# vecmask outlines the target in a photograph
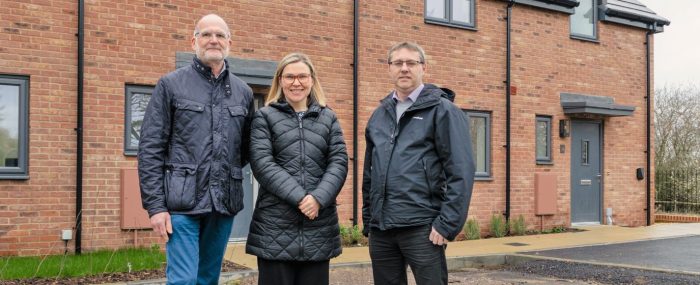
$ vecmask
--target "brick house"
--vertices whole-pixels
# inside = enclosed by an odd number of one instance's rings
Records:
[[[62,252],[65,236],[69,250],[111,248],[158,243],[158,239],[148,228],[147,217],[141,209],[134,173],[140,120],[154,84],[160,76],[189,62],[193,56],[190,41],[195,20],[208,13],[217,13],[229,22],[234,40],[229,59],[235,73],[253,87],[259,103],[269,87],[276,60],[292,50],[307,53],[316,64],[331,107],[339,114],[351,159],[348,179],[338,200],[342,224],[351,225],[356,215],[354,193],[360,194],[361,176],[364,147],[364,128],[369,115],[392,87],[387,77],[386,50],[395,42],[412,39],[424,47],[428,56],[427,81],[457,91],[456,103],[469,116],[477,166],[476,180],[469,216],[479,221],[484,234],[491,215],[524,216],[530,230],[585,223],[607,224],[606,209],[612,209],[612,223],[625,226],[642,226],[653,222],[653,201],[649,128],[653,33],[661,32],[670,22],[635,0],[557,0],[295,1],[70,1],[60,0],[30,1],[0,0],[0,168],[0,255],[34,255]],[[247,211],[237,216],[232,239],[244,239],[257,184],[247,175]]]

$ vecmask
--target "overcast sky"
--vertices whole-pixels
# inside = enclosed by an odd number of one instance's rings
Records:
[[[700,8],[700,0],[638,0],[661,16],[670,20],[671,24],[664,27],[664,32],[655,34],[654,39],[654,83],[656,88],[662,87],[666,84],[681,84],[692,83],[700,87],[700,18],[696,15]]]

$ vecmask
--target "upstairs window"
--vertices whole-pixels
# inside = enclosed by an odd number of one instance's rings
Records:
[[[451,26],[473,28],[475,27],[475,5],[474,0],[425,0],[425,21],[431,23],[447,25]]]
[[[597,17],[597,10],[594,0],[581,0],[579,6],[574,9],[574,14],[570,16],[570,28],[571,36],[576,38],[593,39],[597,39],[597,31],[596,27]]]

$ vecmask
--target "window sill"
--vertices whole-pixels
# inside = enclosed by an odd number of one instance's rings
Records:
[[[570,35],[570,38],[574,40],[578,40],[580,41],[593,43],[598,44],[600,44],[600,42],[597,38],[593,38],[582,36],[574,35]]]
[[[492,178],[494,177],[475,177],[474,179],[475,183],[477,181],[485,181],[487,182],[495,180]]]
[[[555,164],[551,161],[536,161],[536,165],[547,165],[551,166]]]
[[[27,180],[29,179],[29,175],[19,174],[0,174],[0,180]]]
[[[446,22],[438,21],[429,19],[425,19],[425,24],[430,24],[444,26],[461,29],[473,31],[478,31],[478,30],[474,24],[474,26],[470,26],[457,24]]]

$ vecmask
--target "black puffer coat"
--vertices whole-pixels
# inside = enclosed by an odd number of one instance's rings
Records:
[[[302,118],[298,117],[294,110],[284,101],[260,109],[255,114],[251,128],[251,140],[250,159],[253,172],[260,185],[259,192],[247,242],[246,252],[269,260],[292,261],[319,261],[328,260],[339,255],[341,250],[336,202],[336,198],[346,179],[348,158],[340,125],[335,114],[331,109],[312,104]],[[306,194],[311,194],[321,205],[318,217],[313,220],[308,219],[298,208],[298,204]]]

